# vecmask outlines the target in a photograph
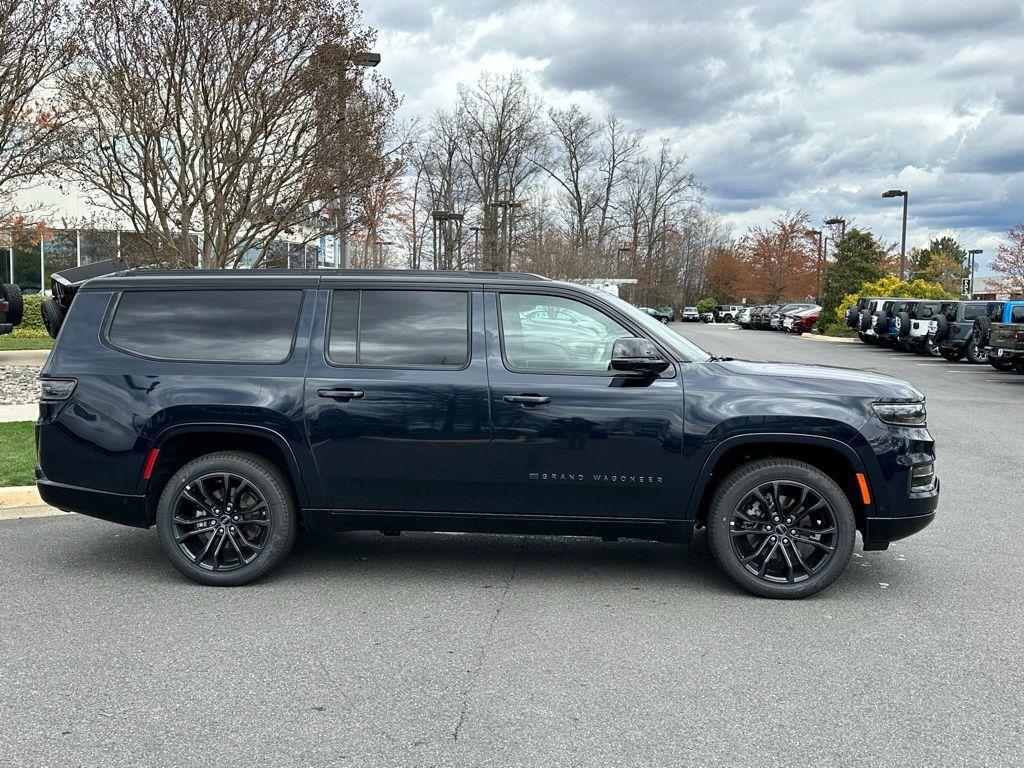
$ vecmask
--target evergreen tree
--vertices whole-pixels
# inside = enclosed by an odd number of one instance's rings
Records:
[[[822,316],[832,322],[842,322],[843,318],[836,317],[835,312],[845,296],[858,290],[862,284],[880,279],[886,273],[883,267],[884,253],[872,233],[854,228],[848,231],[839,243],[834,260],[827,265],[821,300],[822,308]]]

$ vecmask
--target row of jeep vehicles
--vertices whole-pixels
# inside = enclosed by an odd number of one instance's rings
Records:
[[[1024,301],[939,301],[884,297],[864,297],[846,312],[846,325],[856,330],[861,341],[902,351],[944,358],[952,362],[964,360],[974,364],[989,364],[998,370],[1024,373]]]

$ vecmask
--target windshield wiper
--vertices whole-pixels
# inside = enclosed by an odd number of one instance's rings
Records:
[[[709,361],[712,362],[720,362],[731,361],[735,359],[731,357],[719,356],[711,354]]]

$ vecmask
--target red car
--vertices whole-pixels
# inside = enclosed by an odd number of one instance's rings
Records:
[[[810,331],[813,326],[817,323],[820,314],[821,308],[816,306],[811,308],[798,310],[785,315],[782,322],[784,330],[798,335]]]

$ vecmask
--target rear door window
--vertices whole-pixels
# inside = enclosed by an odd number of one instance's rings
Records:
[[[986,314],[987,304],[966,304],[964,312],[964,320],[973,320]]]
[[[469,293],[464,291],[386,290],[334,290],[332,294],[328,343],[328,359],[334,364],[387,367],[461,368],[469,361]]]
[[[1012,323],[1024,323],[1024,305],[1014,306],[1011,310],[1010,321]]]
[[[126,352],[156,359],[201,362],[279,363],[288,360],[293,345],[302,296],[302,290],[235,290],[152,290],[123,292],[118,300],[106,334],[109,343]]]

